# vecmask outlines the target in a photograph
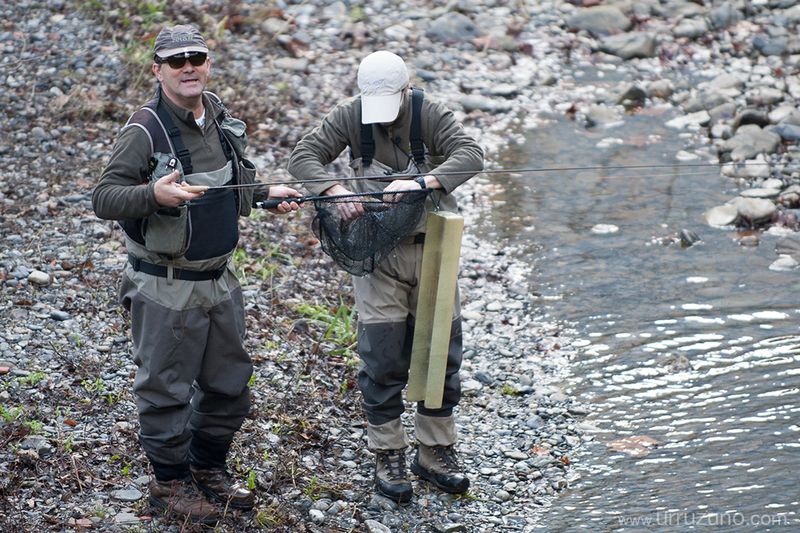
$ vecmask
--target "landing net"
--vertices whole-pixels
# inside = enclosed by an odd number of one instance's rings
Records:
[[[320,241],[323,251],[328,255],[344,270],[356,276],[362,276],[372,272],[381,261],[399,244],[408,237],[420,221],[426,209],[425,202],[428,190],[405,191],[401,194],[393,193],[378,193],[368,196],[337,197],[331,198],[319,197],[314,200],[316,215],[312,222],[312,230]],[[348,221],[342,217],[338,205],[343,203],[361,204],[364,209],[364,214]]]

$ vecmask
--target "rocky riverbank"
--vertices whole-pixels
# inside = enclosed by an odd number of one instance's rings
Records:
[[[182,526],[149,515],[143,488],[148,472],[137,443],[127,319],[116,306],[115,291],[125,256],[118,228],[93,216],[89,197],[122,122],[151,92],[148,43],[165,21],[194,22],[210,36],[215,64],[211,89],[250,124],[251,151],[265,180],[284,178],[283,165],[294,143],[339,99],[355,92],[355,71],[361,57],[374,49],[387,48],[405,57],[413,71],[412,82],[450,105],[487,152],[490,167],[508,145],[522,144],[526,131],[566,117],[603,134],[598,151],[624,142],[625,113],[653,111],[676,115],[669,124],[684,131],[687,148],[676,155],[676,161],[727,162],[720,187],[737,189],[738,198],[708,222],[729,229],[755,228],[795,235],[800,169],[797,149],[800,46],[796,31],[800,13],[789,1],[665,2],[514,2],[459,0],[432,9],[429,2],[203,2],[139,3],[53,1],[18,1],[0,6],[0,83],[5,97],[0,148],[0,444],[0,523],[4,531],[57,530],[181,530]],[[364,425],[358,404],[349,281],[322,253],[308,230],[311,208],[296,215],[276,218],[260,212],[244,222],[236,263],[246,291],[250,347],[257,366],[252,385],[254,410],[237,440],[230,466],[257,489],[261,500],[253,514],[226,516],[221,531],[524,531],[533,528],[540,510],[576,478],[570,459],[589,434],[579,420],[588,411],[557,387],[577,352],[557,326],[537,318],[537,301],[524,281],[526,268],[468,231],[463,245],[461,282],[465,328],[464,399],[460,409],[462,452],[474,486],[468,497],[445,496],[415,482],[416,499],[402,508],[371,494],[371,457],[364,449]],[[491,207],[484,198],[499,184],[481,176],[458,191],[468,225]],[[576,71],[598,71],[597,83],[575,83]],[[743,242],[757,242],[758,232],[741,232]],[[604,73],[624,81],[603,84]],[[792,269],[790,253],[781,264]]]

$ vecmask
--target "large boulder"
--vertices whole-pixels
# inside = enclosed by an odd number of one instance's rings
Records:
[[[601,40],[597,50],[626,59],[639,58],[648,58],[655,57],[657,48],[657,41],[653,34],[645,32],[631,32],[609,36]]]
[[[573,30],[585,30],[595,35],[606,35],[624,32],[631,28],[632,24],[631,20],[618,8],[614,6],[597,6],[580,10],[570,18],[567,22],[568,27]]]
[[[682,38],[695,39],[708,33],[708,25],[705,19],[701,18],[694,19],[689,18],[681,20],[673,29],[672,32],[675,37]]]
[[[748,198],[740,196],[729,202],[736,207],[740,219],[753,227],[761,226],[770,222],[773,216],[777,211],[777,207],[771,200],[759,198]]]
[[[724,153],[731,152],[731,159],[735,161],[742,161],[747,159],[751,159],[760,153],[772,154],[777,151],[781,143],[781,137],[776,133],[764,130],[756,124],[748,124],[739,128],[734,136],[719,145],[719,152]]]
[[[455,12],[448,12],[432,21],[426,31],[426,36],[432,40],[451,44],[468,42],[480,36],[481,32],[474,22],[467,16],[461,13]]]

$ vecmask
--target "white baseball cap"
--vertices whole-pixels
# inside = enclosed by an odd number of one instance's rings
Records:
[[[357,80],[361,95],[362,123],[365,124],[393,122],[398,115],[402,99],[402,93],[409,83],[409,75],[403,59],[393,53],[386,51],[377,51],[366,56],[359,65]]]

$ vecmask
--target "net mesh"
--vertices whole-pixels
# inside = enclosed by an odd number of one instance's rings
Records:
[[[312,230],[320,241],[323,251],[328,255],[344,270],[356,276],[362,276],[372,272],[381,261],[401,242],[408,237],[420,221],[426,209],[425,205],[426,191],[412,191],[399,195],[386,195],[379,193],[369,196],[315,200],[316,214],[312,222]],[[360,203],[364,208],[364,214],[354,219],[346,220],[340,215],[338,203]]]

